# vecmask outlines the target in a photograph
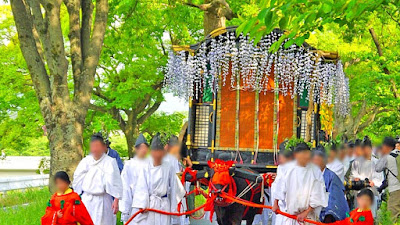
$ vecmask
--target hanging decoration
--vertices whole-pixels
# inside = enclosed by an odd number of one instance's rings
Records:
[[[218,91],[218,82],[221,81],[222,85],[229,85],[234,91],[238,86],[238,81],[242,90],[264,92],[270,91],[268,85],[269,73],[273,72],[279,83],[279,92],[285,96],[289,94],[293,99],[296,94],[302,96],[317,103],[323,102],[329,105],[333,104],[337,107],[340,114],[345,115],[349,113],[349,89],[348,80],[343,71],[341,60],[325,60],[319,51],[314,50],[305,44],[300,47],[294,44],[285,49],[285,40],[281,45],[278,51],[274,52],[269,51],[272,44],[278,41],[282,34],[279,30],[275,30],[269,34],[263,37],[257,45],[247,36],[241,34],[237,36],[235,31],[229,31],[200,43],[193,55],[185,51],[170,52],[165,74],[164,86],[171,92],[181,97],[193,97],[198,98],[201,93],[209,87],[214,94]],[[228,76],[229,72],[233,76]]]

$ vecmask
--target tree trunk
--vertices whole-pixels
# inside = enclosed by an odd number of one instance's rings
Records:
[[[61,170],[66,171],[71,177],[77,165],[83,156],[82,137],[85,119],[90,102],[94,78],[102,47],[104,35],[107,26],[108,0],[96,0],[96,8],[95,13],[93,17],[93,2],[89,0],[58,0],[48,1],[26,0],[11,0],[10,2],[17,31],[20,47],[28,68],[35,90],[48,133],[51,153],[50,178],[57,172]],[[69,43],[65,44],[67,40],[62,28],[60,14],[62,3],[67,7],[69,19]],[[74,85],[73,90],[73,97],[69,88],[68,75],[69,62],[68,57],[71,61]],[[80,21],[82,13],[82,24]],[[53,191],[51,185],[49,190]],[[69,54],[65,53],[69,49]]]
[[[210,10],[205,11],[204,14],[204,32],[205,36],[206,36],[212,32],[214,30],[218,28],[225,27],[226,27],[226,17],[222,16],[220,16],[218,12],[221,9],[217,8],[211,9],[210,7]],[[205,4],[208,4],[213,1],[211,0],[204,0]]]
[[[133,158],[135,153],[135,144],[136,140],[139,135],[139,128],[136,126],[130,125],[129,124],[127,128],[124,132],[125,135],[128,148],[128,152],[129,158]]]
[[[53,126],[48,126],[48,137],[50,145],[51,158],[50,163],[50,176],[52,177],[59,171],[65,171],[72,178],[74,172],[76,168],[83,156],[83,152],[82,133],[75,128],[75,122],[73,118],[68,119],[67,115],[60,123],[54,123]],[[52,182],[50,182],[50,189],[53,189]]]
[[[204,3],[200,5],[193,4],[191,0],[188,0],[187,5],[197,8],[203,11],[204,11],[204,17],[203,21],[204,31],[204,35],[206,36],[212,32],[214,30],[218,28],[225,27],[226,27],[226,20],[230,20],[237,16],[234,14],[226,0],[204,0]]]

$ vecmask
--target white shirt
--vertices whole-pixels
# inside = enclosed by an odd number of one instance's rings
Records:
[[[332,161],[333,162],[327,164],[326,167],[332,171],[339,177],[342,182],[344,182],[344,178],[345,172],[344,166],[336,157],[336,159]]]

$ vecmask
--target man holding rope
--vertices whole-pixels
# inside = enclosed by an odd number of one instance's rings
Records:
[[[306,143],[300,143],[295,147],[294,152],[295,161],[293,166],[288,169],[284,177],[278,185],[278,186],[282,187],[274,193],[275,201],[273,209],[276,213],[279,209],[278,200],[286,202],[286,212],[297,216],[297,220],[284,217],[282,225],[295,225],[299,222],[303,222],[307,218],[314,220],[318,219],[321,208],[328,206],[328,196],[321,171],[318,167],[310,163],[311,159],[311,151],[309,147]]]
[[[165,155],[164,145],[161,142],[159,135],[156,135],[153,139],[151,145],[151,156],[147,163],[139,169],[136,185],[133,195],[132,207],[139,210],[148,208],[170,212],[177,212],[177,206],[186,193],[181,183],[176,175],[175,171],[171,165],[163,160]],[[171,216],[169,215],[161,214],[150,211],[141,214],[134,218],[133,223],[128,224],[153,225],[167,225],[171,224]]]

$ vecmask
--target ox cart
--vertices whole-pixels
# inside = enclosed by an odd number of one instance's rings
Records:
[[[190,46],[174,46],[169,59],[165,83],[168,88],[176,94],[187,98],[189,102],[189,113],[187,126],[184,131],[183,152],[191,158],[195,168],[200,169],[207,165],[207,161],[218,159],[235,161],[235,167],[246,167],[261,172],[274,171],[277,165],[276,158],[278,145],[285,140],[293,137],[302,138],[315,143],[320,141],[319,132],[321,130],[320,103],[335,104],[342,113],[346,113],[348,101],[348,81],[345,76],[337,53],[320,51],[307,44],[286,46],[284,41],[277,52],[269,52],[270,46],[279,41],[283,33],[279,30],[274,30],[271,34],[264,37],[255,46],[248,36],[236,34],[236,27],[216,29],[201,42]]]

